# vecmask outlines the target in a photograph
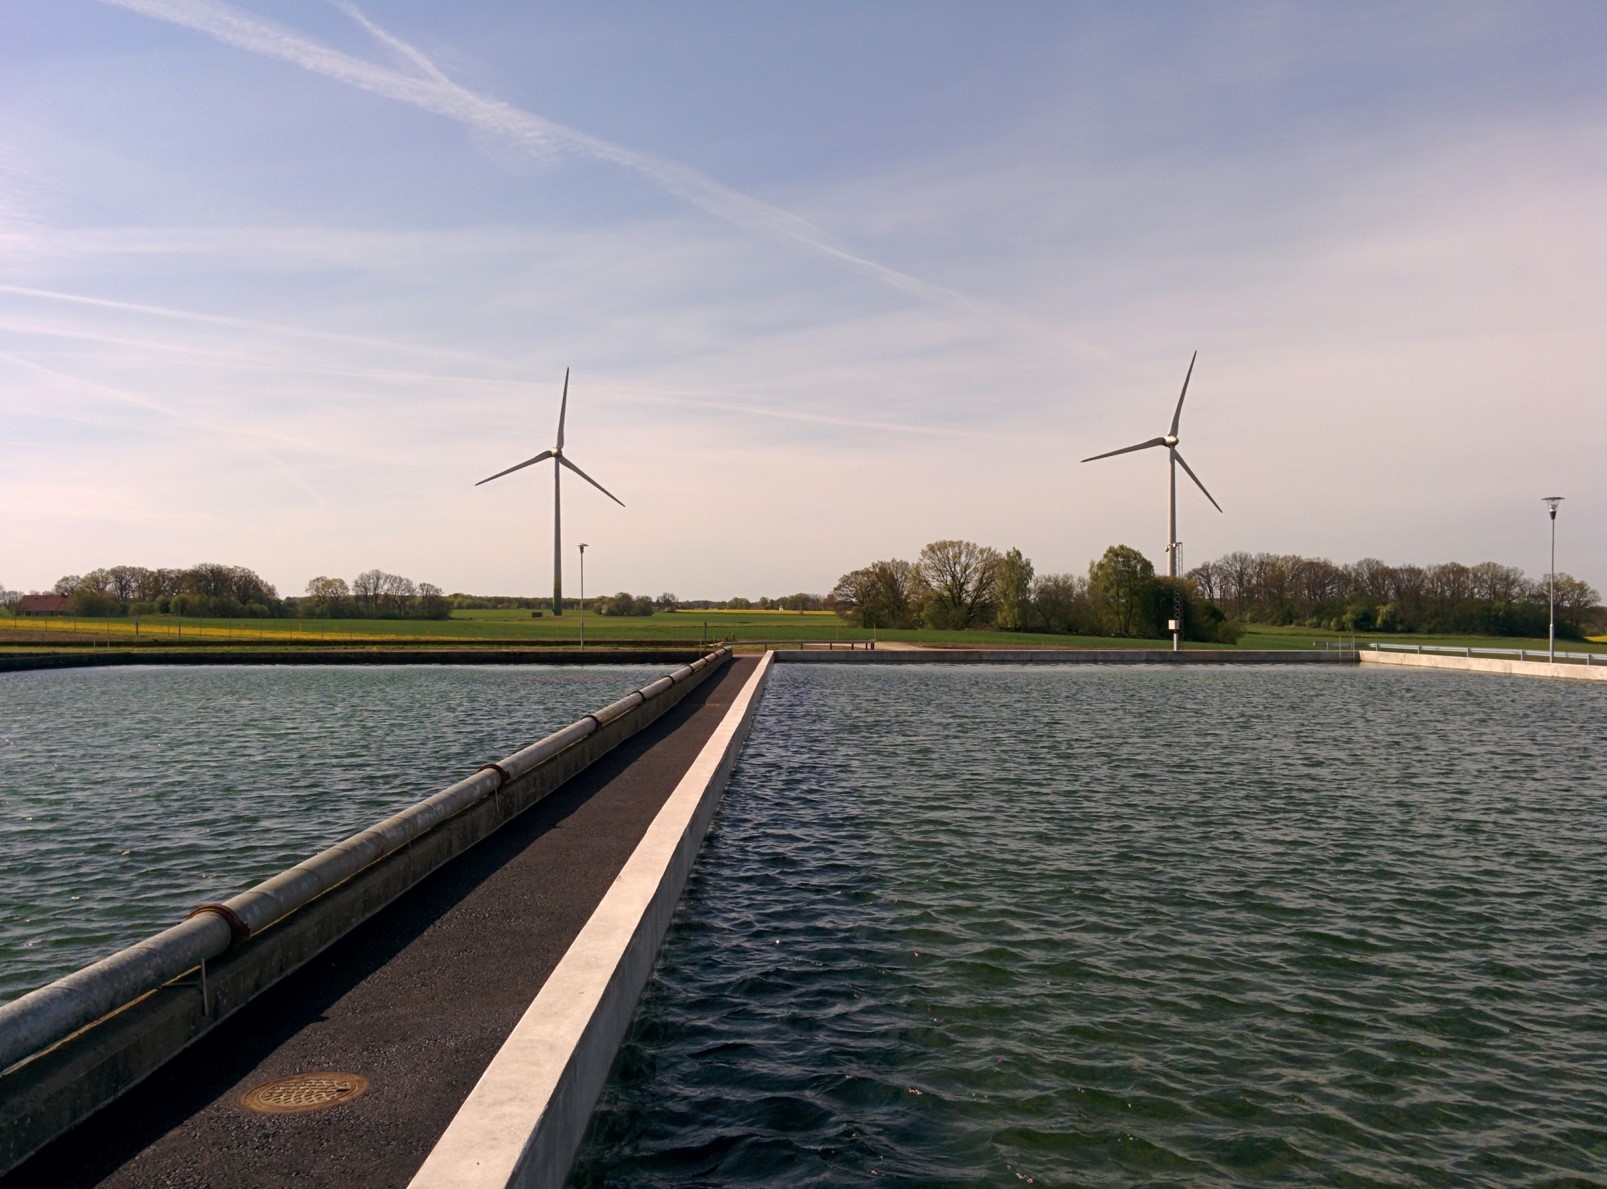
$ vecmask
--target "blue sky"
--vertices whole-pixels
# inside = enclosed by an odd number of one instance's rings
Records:
[[[532,469],[477,489],[473,482],[551,445],[563,370],[572,367],[568,450],[629,507],[566,483],[565,542],[588,541],[588,588],[716,597],[828,589],[845,570],[952,535],[1025,550],[1041,572],[1080,570],[1109,543],[1132,543],[1163,564],[1166,466],[1159,451],[1080,466],[1076,460],[1164,432],[1190,353],[1201,352],[1183,423],[1184,453],[1226,511],[1180,495],[1185,566],[1236,549],[1546,567],[1543,494],[1563,493],[1558,566],[1607,590],[1607,480],[1599,446],[1607,349],[1607,10],[1598,5],[592,5],[57,0],[0,14],[0,584],[28,590],[98,565],[239,562],[296,594],[310,577],[380,567],[456,590],[538,593],[550,588],[550,478]]]

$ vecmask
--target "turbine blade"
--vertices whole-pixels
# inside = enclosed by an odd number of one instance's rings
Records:
[[[1092,461],[1117,455],[1149,448],[1165,445],[1166,441],[1164,437],[1157,437],[1142,443],[1117,450],[1083,459],[1083,462]]]
[[[567,389],[570,369],[566,368],[561,404],[560,417],[557,433],[556,449],[561,450],[564,444],[564,427],[567,403]]]
[[[1174,448],[1172,452],[1177,461],[1218,511],[1222,512],[1221,508],[1183,458]]]
[[[529,466],[551,457],[554,452],[547,450],[530,459],[516,465],[478,482],[476,486],[480,485]]]
[[[564,456],[559,456],[558,461],[561,465],[573,471],[622,507],[626,505],[595,480]]]
[[[1197,351],[1195,351],[1190,363],[1171,424],[1169,434],[1175,438],[1178,434],[1181,411],[1194,364],[1197,359]]]

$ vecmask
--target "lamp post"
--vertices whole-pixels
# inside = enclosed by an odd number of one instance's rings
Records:
[[[586,542],[578,544],[579,554],[580,580],[580,604],[579,608],[580,638],[579,650],[583,652],[584,648],[584,554],[587,547]]]
[[[1548,662],[1555,664],[1555,528],[1558,506],[1564,497],[1550,496],[1542,499],[1549,507],[1549,517],[1551,524],[1551,540],[1549,582],[1550,617],[1548,643]]]

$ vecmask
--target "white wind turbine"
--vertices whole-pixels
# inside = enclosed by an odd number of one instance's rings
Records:
[[[1177,533],[1177,498],[1176,469],[1180,465],[1220,514],[1222,509],[1178,452],[1180,416],[1197,353],[1197,350],[1192,357],[1168,432],[1163,435],[1138,444],[1087,458],[1081,461],[1087,462],[1164,445],[1168,449],[1170,480],[1168,541],[1166,549],[1168,558],[1168,577],[1175,579],[1179,577],[1179,543]],[[1181,622],[1174,620],[1173,638],[1174,650],[1179,647]]]
[[[550,458],[555,460],[554,474],[553,599],[553,615],[562,616],[561,535],[561,503],[560,480],[563,467],[571,470],[622,507],[624,503],[584,472],[564,455],[564,424],[566,412],[569,369],[566,369],[556,442],[553,448],[478,482],[478,486]]]

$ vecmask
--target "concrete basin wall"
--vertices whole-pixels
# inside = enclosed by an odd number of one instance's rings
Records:
[[[1607,667],[1578,663],[1535,661],[1498,658],[1470,657],[1427,653],[1421,654],[1390,651],[1363,651],[1359,653],[1361,664],[1424,668],[1585,681],[1607,681]]]
[[[944,664],[1122,664],[1181,665],[1260,664],[1316,664],[1355,663],[1357,653],[1346,650],[1237,650],[1200,648],[1175,652],[1168,649],[912,649],[863,651],[801,649],[779,650],[773,653],[779,663],[877,665]]]
[[[129,1089],[262,992],[295,971],[445,863],[466,851],[608,752],[658,719],[730,660],[730,650],[722,650],[675,682],[665,677],[553,736],[582,736],[528,768],[513,761],[544,744],[537,744],[460,784],[482,783],[486,794],[322,893],[179,977],[144,988],[88,1025],[19,1060],[0,1075],[0,1175]],[[38,1012],[29,1013],[26,999],[50,999],[54,989],[95,971],[94,966],[0,1008],[0,1041],[13,1051],[27,1048],[11,1041],[38,1031]],[[236,904],[304,869],[303,864],[229,901]],[[152,946],[163,934],[105,959],[105,965]],[[210,912],[194,919],[217,922],[223,919]]]
[[[412,1189],[502,1189],[507,1186],[562,1189],[619,1047],[624,1039],[691,870],[757,711],[775,654],[765,656],[664,805],[601,902],[480,1079],[412,1181]]]

